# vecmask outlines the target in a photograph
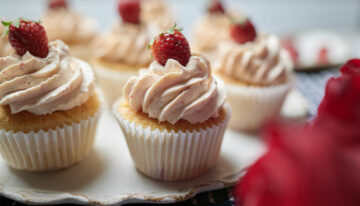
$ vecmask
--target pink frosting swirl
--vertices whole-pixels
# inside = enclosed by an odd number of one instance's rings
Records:
[[[164,67],[155,60],[148,69],[144,69],[139,72],[139,76],[130,78],[123,89],[123,93],[131,108],[136,111],[141,111],[156,119],[160,122],[166,121],[173,124],[182,119],[194,124],[204,122],[210,118],[217,116],[225,101],[226,97],[225,89],[222,81],[212,76],[209,63],[206,58],[199,56],[192,56],[189,62],[185,67],[175,60],[169,59]]]
[[[94,87],[94,75],[90,66],[86,63],[78,59],[68,56],[68,47],[62,41],[59,40],[49,43],[49,53],[47,57],[43,58],[36,57],[27,52],[24,56],[20,56],[15,53],[13,55],[0,58],[0,105],[9,105],[12,113],[17,113],[23,111],[27,111],[39,115],[46,114],[61,110],[67,110],[83,104],[90,98],[93,93]]]
[[[13,50],[8,40],[7,36],[0,36],[0,57],[3,57],[9,55]],[[2,35],[5,29],[5,27],[1,26],[0,27],[0,35]]]
[[[42,22],[46,30],[49,40],[50,41],[61,40],[67,43],[67,44],[88,43],[95,37],[96,31],[96,23],[93,19],[87,18],[78,14],[74,12],[69,9],[56,9],[54,10],[49,10],[43,18]]]
[[[214,64],[215,69],[222,74],[226,75],[231,78],[250,84],[271,85],[288,82],[289,78],[289,74],[293,67],[293,64],[289,55],[286,51],[282,49],[278,38],[273,35],[259,35],[255,41],[242,44],[235,43],[234,41],[229,41],[221,43],[218,49],[217,58]]]

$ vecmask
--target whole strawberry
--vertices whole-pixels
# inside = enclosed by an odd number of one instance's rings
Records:
[[[67,1],[65,0],[50,0],[48,3],[48,8],[51,9],[68,8]]]
[[[252,23],[249,19],[246,19],[244,22],[240,23],[235,23],[231,26],[230,31],[232,39],[236,42],[240,44],[245,44],[243,43],[254,41],[257,35],[256,30]]]
[[[225,10],[220,0],[213,0],[208,7],[207,11],[212,14],[218,13],[223,14],[225,13]]]
[[[181,30],[177,29],[175,24],[174,27],[154,38],[154,42],[150,45],[152,53],[156,61],[158,61],[161,65],[165,65],[168,59],[173,59],[177,61],[184,66],[186,66],[191,56],[191,53],[188,41],[185,37],[181,32]]]
[[[48,44],[48,39],[44,27],[37,22],[22,20],[24,19],[18,19],[13,22],[6,22],[2,21],[2,24],[7,27],[8,27],[5,33],[8,34],[9,41],[11,45],[20,56],[24,55],[28,50],[32,55],[43,58],[47,56],[49,51]]]
[[[118,3],[118,11],[123,21],[124,22],[128,23],[139,24],[140,22],[140,0],[119,0]]]

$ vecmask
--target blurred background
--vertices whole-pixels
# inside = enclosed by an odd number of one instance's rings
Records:
[[[268,32],[285,33],[320,28],[353,33],[360,30],[360,0],[260,0],[225,0],[228,7],[232,10],[238,10],[249,14],[260,30]],[[118,16],[115,5],[115,0],[72,0],[73,8],[87,15],[94,17],[99,21],[99,25],[102,30],[109,28],[109,26]],[[46,0],[1,0],[1,6],[0,8],[1,18],[12,19],[16,18],[20,16],[35,19],[39,19],[46,9]],[[204,13],[205,7],[207,0],[167,0],[170,4],[179,22],[185,29],[185,33],[189,34],[193,22]]]

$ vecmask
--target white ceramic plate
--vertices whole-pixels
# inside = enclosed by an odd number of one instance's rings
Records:
[[[94,150],[85,161],[69,169],[54,172],[40,173],[33,173],[17,171],[7,167],[0,157],[0,195],[25,203],[38,205],[43,204],[70,203],[100,205],[107,205],[133,203],[148,203],[152,202],[163,203],[170,203],[185,200],[201,192],[232,186],[244,172],[244,169],[256,160],[264,150],[262,143],[253,135],[239,133],[232,131],[227,131],[224,140],[220,157],[215,167],[203,175],[190,181],[174,183],[165,183],[150,179],[138,173],[134,167],[128,150],[120,129],[115,120],[109,111],[105,111],[100,122]],[[298,93],[292,93],[284,107],[283,113],[290,117],[302,116],[306,114],[306,104]]]

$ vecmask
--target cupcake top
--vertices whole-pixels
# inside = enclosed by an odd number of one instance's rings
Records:
[[[141,12],[140,17],[141,21],[147,24],[147,25],[151,25],[151,28],[155,30],[154,32],[159,33],[171,27],[174,22],[174,18],[170,8],[169,8],[163,0],[147,0],[141,2]]]
[[[68,55],[68,47],[62,41],[59,40],[49,43],[49,54],[44,58],[40,58],[35,56],[28,52],[21,56],[17,54],[0,58],[0,105],[9,105],[12,113],[17,113],[23,111],[27,111],[38,115],[42,115],[61,110],[67,110],[81,105],[86,102],[93,93],[94,89],[94,75],[89,65]]]
[[[72,44],[87,43],[95,37],[96,33],[96,22],[92,19],[83,16],[69,9],[65,8],[57,8],[55,9],[49,9],[43,18],[42,21],[48,35],[49,40],[51,41],[59,39],[67,43],[68,44]]]
[[[282,49],[279,39],[273,35],[257,35],[256,31],[249,19],[244,22],[234,24],[230,30],[232,38],[231,40],[220,43],[217,52],[217,58],[214,65],[217,72],[235,80],[248,84],[264,86],[269,85],[274,85],[284,83],[289,80],[289,73],[293,66],[291,59],[287,52]]]
[[[94,75],[89,65],[82,61],[68,55],[68,47],[60,39],[49,44],[44,27],[37,22],[29,21],[19,19],[12,22],[3,22],[8,28],[8,35],[9,41],[15,51],[12,55],[0,58],[0,105],[9,105],[12,114],[23,111],[27,111],[37,115],[43,115],[62,110],[68,110],[85,103],[90,98],[94,91]]]
[[[140,66],[147,66],[151,61],[151,54],[148,49],[148,45],[150,41],[150,34],[147,28],[143,23],[139,25],[135,24],[122,22],[117,22],[113,27],[111,31],[99,37],[94,44],[96,48],[94,52],[95,57],[104,60],[115,62],[119,62],[124,63],[129,65]]]
[[[130,78],[123,90],[123,94],[131,109],[148,114],[150,118],[154,118],[161,122],[167,122],[174,124],[180,120],[185,120],[193,124],[204,122],[212,117],[217,117],[219,111],[222,107],[226,98],[225,89],[223,83],[219,79],[212,77],[210,65],[206,58],[196,55],[191,55],[190,49],[187,41],[180,31],[176,29],[175,30],[159,35],[155,40],[151,47],[155,59],[148,69],[140,70],[139,76]]]
[[[238,13],[234,13],[226,11],[220,1],[214,0],[209,6],[206,13],[200,20],[196,22],[195,27],[193,33],[193,40],[194,46],[198,51],[203,52],[207,52],[215,50],[220,42],[230,39],[230,34],[229,29],[231,25],[231,18],[240,18],[241,15]]]
[[[0,57],[1,57],[5,56],[9,54],[13,51],[10,44],[9,45],[8,39],[4,36],[0,36]],[[1,24],[0,27],[0,35],[2,35],[4,33],[5,27],[4,28]]]

